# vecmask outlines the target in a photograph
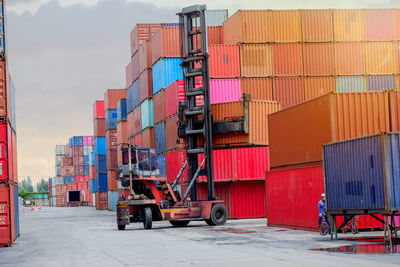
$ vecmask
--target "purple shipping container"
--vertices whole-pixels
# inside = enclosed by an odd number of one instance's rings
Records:
[[[221,103],[228,102],[239,101],[241,97],[240,79],[211,79],[210,82],[210,98],[211,104]]]
[[[92,146],[93,144],[93,136],[83,136],[83,146]]]
[[[394,90],[396,89],[396,85],[395,78],[393,75],[380,75],[378,76],[369,76],[368,79],[368,90],[371,91],[378,91],[387,89],[388,90]]]

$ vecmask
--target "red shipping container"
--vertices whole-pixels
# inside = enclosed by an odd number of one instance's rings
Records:
[[[117,166],[117,149],[110,149],[112,150],[107,150],[107,170],[115,170]]]
[[[227,208],[228,214],[228,218],[232,218],[232,206],[231,187],[231,183],[215,183],[214,186],[214,194],[218,199],[223,201],[224,206]],[[199,183],[198,185],[197,183],[197,196],[199,200],[207,200],[208,198],[207,184],[203,183]],[[187,186],[186,185],[182,185],[182,193],[186,191]]]
[[[318,219],[319,213],[317,205],[324,190],[323,171],[321,166],[314,167],[296,168],[284,170],[271,171],[267,173],[266,183],[267,201],[267,210],[268,226],[284,227],[309,230],[318,230]]]
[[[131,113],[127,114],[127,134],[128,138],[133,137],[134,135],[134,115],[132,111]]]
[[[126,74],[126,88],[129,88],[133,83],[132,69],[132,65],[131,62],[126,66],[125,70]]]
[[[154,114],[154,124],[156,124],[164,120],[165,118],[165,99],[164,90],[162,90],[156,93],[153,98]]]
[[[239,57],[239,47],[236,45],[210,45],[208,50],[209,54],[209,70],[211,78],[236,78],[240,76]]]
[[[118,190],[118,181],[116,179],[116,171],[110,171],[110,169],[107,173],[108,185],[108,190],[110,191],[114,191]]]
[[[69,144],[67,144],[65,145],[66,151],[65,153],[67,154],[71,153],[70,152]]]
[[[207,40],[209,45],[218,44],[223,44],[223,30],[222,26],[211,26],[207,27]]]
[[[152,34],[154,34],[157,30],[161,28],[162,24],[137,24],[130,34],[131,48],[131,55],[133,55],[137,52],[139,48],[144,42],[145,41],[151,39]]]
[[[166,146],[166,151],[179,148],[183,146],[184,144],[184,140],[178,137],[178,123],[179,119],[177,115],[172,117],[168,118],[165,123]]]
[[[92,180],[94,180],[96,175],[95,172],[95,166],[89,166],[89,178]]]
[[[12,130],[10,125],[8,122],[8,129],[10,129],[11,133],[11,142],[12,148],[11,146],[12,153],[12,157],[9,153],[8,156],[9,174],[10,180],[14,182],[14,184],[17,184],[18,182],[18,174],[17,155],[17,143],[16,134],[14,130]],[[3,167],[4,169],[4,164]]]
[[[84,165],[84,156],[73,156],[73,165]]]
[[[218,182],[221,181],[234,181],[257,180],[264,180],[266,171],[269,171],[269,154],[268,147],[253,147],[249,148],[223,149],[213,151],[213,167],[214,181]],[[199,181],[206,182],[207,180],[205,176],[199,177]],[[203,155],[199,155],[199,161],[202,161],[204,157]]]
[[[105,110],[112,109],[117,109],[117,102],[121,99],[126,98],[126,89],[108,89],[104,94],[104,108]]]
[[[61,170],[61,176],[74,176],[75,174],[75,167],[73,166],[63,166]]]
[[[83,146],[74,146],[76,147],[72,147],[70,150],[73,152],[71,153],[73,157],[78,156],[83,156]]]
[[[141,47],[140,47],[138,52],[139,60],[139,73],[142,73],[145,69],[150,68],[152,68],[151,58],[152,56],[152,43],[149,39],[148,41],[145,41]]]
[[[142,138],[142,146],[144,147],[155,148],[154,132],[154,128],[145,128],[147,129],[143,130],[141,134]]]
[[[266,202],[265,181],[263,180],[261,181],[257,181],[235,182],[231,183],[231,190],[230,194],[231,206],[231,218],[239,219],[260,218],[266,217]]]
[[[117,151],[117,163],[118,169],[121,169],[122,167],[122,158],[121,147],[123,146],[119,145],[118,144]],[[133,139],[128,139],[127,143],[131,143],[129,142]]]
[[[15,220],[14,216],[15,212],[14,209],[19,207],[14,207],[14,187],[3,184],[0,184],[0,247],[4,246],[8,246],[12,244],[16,237],[15,234],[15,224],[14,220]]]
[[[164,57],[172,58],[176,58],[181,57],[180,38],[180,31],[179,27],[174,27],[166,26],[168,27],[162,26],[152,37],[152,54],[151,56],[153,65],[156,62],[161,58],[166,58]]]
[[[105,119],[103,118],[98,118],[100,119],[95,119],[93,124],[94,128],[94,137],[102,137],[106,136],[105,129]]]
[[[142,128],[141,127],[141,112],[140,105],[133,110],[133,131],[134,135],[135,135],[140,132]]]
[[[94,119],[101,118],[105,118],[105,117],[104,100],[98,100],[94,102],[93,107],[93,117]]]
[[[184,164],[186,160],[186,150],[174,150],[176,151],[171,151],[166,153],[165,157],[166,161],[166,175],[170,183],[172,183],[175,179]],[[179,181],[179,183],[187,183],[188,181],[188,171],[186,167]]]
[[[128,136],[127,125],[127,121],[120,121],[117,125],[117,131],[116,129],[117,137],[117,145],[125,143],[128,143]]]
[[[115,129],[111,130],[106,131],[106,148],[107,150],[114,149],[116,148],[118,143],[117,142],[117,130]]]
[[[133,144],[137,146],[143,146],[142,138],[142,134],[139,134],[135,135],[135,136],[133,140],[134,143]]]
[[[304,85],[303,81],[301,77],[292,77],[288,78],[273,78],[273,97],[275,101],[281,101],[281,108],[284,109],[291,106],[298,104],[304,101]]]
[[[302,45],[297,43],[289,43],[285,44],[273,44],[273,69],[274,75],[279,76],[299,76],[303,74],[302,65],[303,67],[302,56]]]
[[[140,75],[139,68],[139,53],[135,53],[132,57],[131,59],[132,71],[132,78],[134,82],[139,78],[139,73]]]
[[[142,102],[144,100],[153,96],[153,88],[152,75],[152,71],[151,69],[147,69],[141,73],[139,78],[140,94],[140,101]]]
[[[83,176],[84,174],[84,166],[82,165],[78,166],[74,166],[74,174],[77,176]]]
[[[107,202],[108,197],[107,192],[96,192],[95,195],[95,205],[97,210],[107,210],[108,208],[108,200]]]

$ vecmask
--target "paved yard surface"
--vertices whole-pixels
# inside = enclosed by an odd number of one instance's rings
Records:
[[[0,248],[0,266],[7,266],[156,266],[254,266],[348,266],[380,266],[400,264],[400,254],[368,253],[361,252],[384,252],[384,247],[375,243],[346,240],[331,241],[329,237],[321,237],[318,233],[266,227],[265,219],[228,221],[226,225],[218,227],[211,227],[202,222],[193,222],[186,228],[172,228],[168,222],[154,222],[152,230],[142,230],[142,224],[129,225],[125,231],[118,231],[115,222],[115,212],[99,211],[89,207],[66,208],[46,207],[41,211],[21,213],[21,236],[11,248]],[[358,253],[315,251],[309,249],[339,248],[338,250]],[[357,235],[357,237],[382,235],[381,231]],[[355,237],[350,234],[342,237]]]

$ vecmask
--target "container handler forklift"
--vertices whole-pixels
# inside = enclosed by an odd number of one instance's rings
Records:
[[[169,183],[167,177],[161,177],[154,149],[134,146],[126,144],[121,148],[123,162],[119,177],[121,184],[129,188],[131,193],[127,199],[121,195],[117,204],[117,224],[120,231],[132,222],[143,222],[144,229],[152,229],[152,221],[161,221],[169,220],[173,226],[181,227],[188,225],[191,220],[205,220],[208,225],[221,225],[225,223],[228,215],[227,210],[222,201],[217,199],[214,194],[214,188],[212,150],[212,135],[233,132],[248,132],[248,120],[246,120],[246,100],[244,105],[245,109],[243,118],[218,122],[212,121],[210,101],[207,33],[205,17],[206,5],[196,5],[184,8],[179,14],[182,59],[182,66],[185,84],[185,102],[179,102],[179,117],[178,136],[185,139],[187,159],[172,184]],[[197,200],[196,179],[200,176],[206,176],[208,193],[207,200]],[[181,194],[177,188],[178,183],[183,173],[188,168],[190,181],[186,191]],[[195,79],[204,81],[202,85],[196,87]],[[204,154],[203,160],[199,162],[199,154]],[[203,103],[199,104],[198,98],[203,99]],[[204,145],[200,145],[199,140],[203,140]]]

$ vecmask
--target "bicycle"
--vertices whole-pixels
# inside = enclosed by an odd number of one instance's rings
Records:
[[[321,223],[319,226],[319,231],[320,235],[324,236],[329,233],[329,228],[328,224],[325,220],[325,215],[327,214],[323,213],[323,215]]]
[[[358,232],[358,227],[357,223],[355,219],[355,217],[353,217],[347,224],[342,227],[342,233],[344,234],[350,229],[352,233],[353,234],[357,234]]]

